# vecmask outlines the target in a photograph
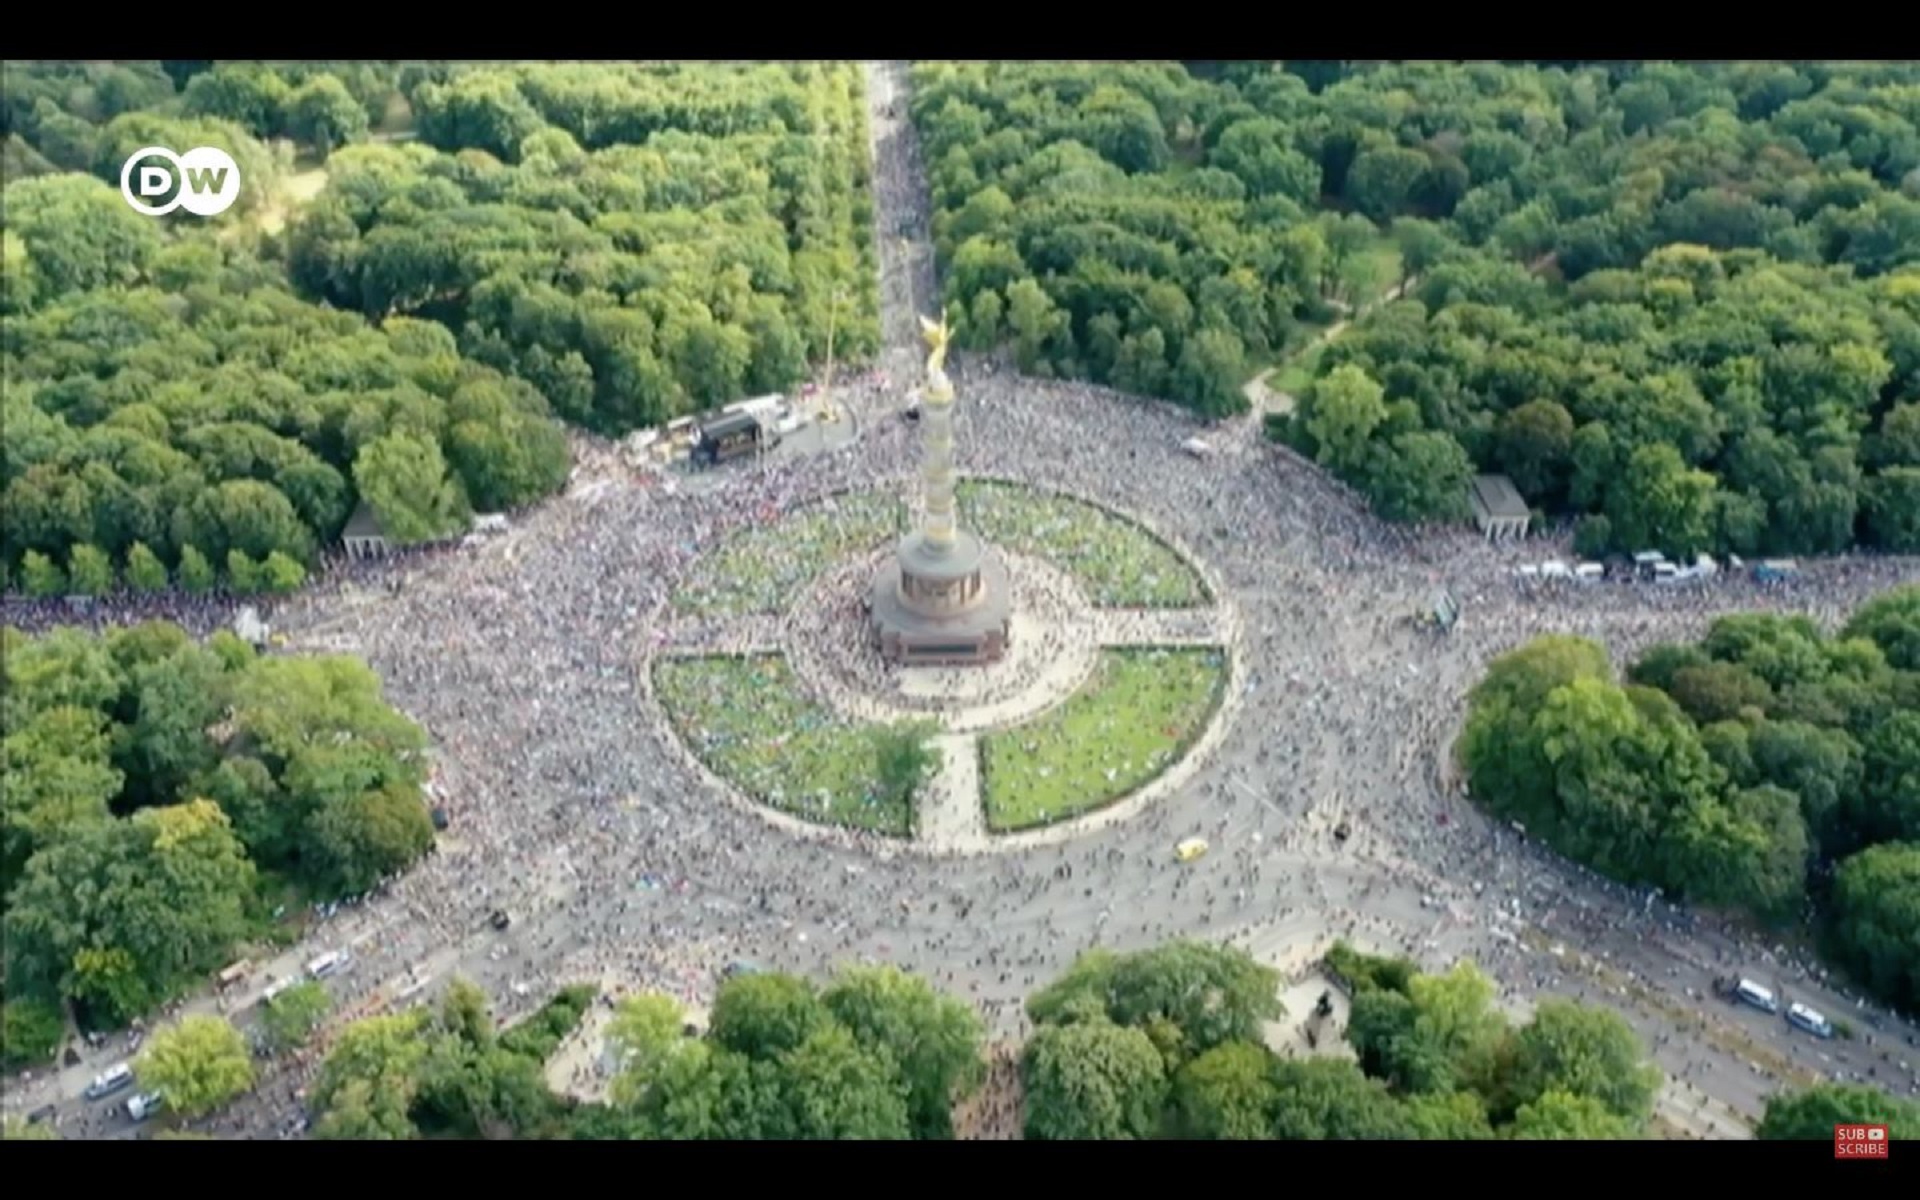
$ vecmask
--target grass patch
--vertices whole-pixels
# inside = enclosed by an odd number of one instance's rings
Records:
[[[783,654],[749,656],[694,656],[657,658],[653,668],[655,691],[676,732],[710,770],[765,804],[805,820],[905,836],[911,829],[911,800],[889,796],[879,771],[872,724],[847,722],[802,693]]]
[[[538,1010],[523,1020],[500,1032],[498,1042],[502,1049],[544,1064],[577,1027],[599,993],[598,986],[591,984],[575,984],[562,989]]]
[[[678,612],[710,618],[724,618],[781,612],[794,592],[842,556],[877,545],[903,531],[907,511],[895,497],[870,492],[835,497],[766,524],[755,525],[736,532],[698,562],[673,595],[671,604]]]
[[[997,481],[965,480],[956,489],[964,525],[989,542],[1051,561],[1077,579],[1096,606],[1124,608],[1191,608],[1210,603],[1208,588],[1195,571],[1170,547],[1135,522],[1075,498]]]
[[[1088,683],[1064,703],[1025,725],[987,735],[980,740],[982,794],[989,828],[1003,832],[1050,824],[1096,809],[1138,789],[1163,772],[1194,743],[1223,698],[1227,674],[1225,653],[1217,647],[1107,649]]]
[[[1267,385],[1270,390],[1298,398],[1318,375],[1321,362],[1329,345],[1328,341],[1318,341],[1306,347],[1305,351],[1289,359],[1268,378]]]
[[[1360,252],[1357,257],[1367,263],[1366,279],[1373,285],[1363,294],[1349,299],[1358,306],[1371,303],[1386,295],[1399,283],[1403,266],[1403,257],[1398,245],[1389,234],[1381,233],[1370,247]]]

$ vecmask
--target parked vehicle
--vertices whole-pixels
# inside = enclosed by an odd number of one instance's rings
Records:
[[[1834,1035],[1834,1028],[1824,1015],[1806,1005],[1795,1002],[1788,1007],[1787,1021],[1792,1026],[1822,1039],[1831,1039]]]
[[[324,979],[336,973],[348,963],[350,956],[344,951],[331,951],[319,955],[308,963],[306,969],[309,976],[315,980]]]
[[[126,1114],[135,1122],[141,1122],[152,1116],[164,1106],[164,1092],[157,1089],[151,1092],[133,1096],[126,1103]]]
[[[84,1094],[87,1100],[97,1100],[129,1087],[134,1083],[134,1073],[125,1061],[114,1065],[95,1077],[85,1090]]]
[[[1771,1014],[1779,1011],[1778,1001],[1772,991],[1750,980],[1742,978],[1733,987],[1733,997],[1739,1001]]]

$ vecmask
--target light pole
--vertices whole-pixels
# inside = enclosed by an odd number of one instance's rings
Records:
[[[825,379],[823,386],[822,407],[825,408],[831,405],[831,390],[833,378],[835,337],[837,326],[837,314],[839,306],[845,296],[845,290],[837,287],[830,296],[829,327],[827,345]]]

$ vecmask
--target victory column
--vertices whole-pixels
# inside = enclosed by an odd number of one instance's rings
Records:
[[[931,350],[927,362],[927,380],[921,408],[923,511],[920,527],[902,538],[895,553],[876,574],[870,602],[874,628],[884,659],[897,665],[961,665],[997,662],[1006,652],[1009,637],[1010,599],[1006,570],[999,557],[973,535],[957,528],[952,416],[956,393],[944,367],[949,335],[944,313],[939,323],[922,316],[921,325]]]

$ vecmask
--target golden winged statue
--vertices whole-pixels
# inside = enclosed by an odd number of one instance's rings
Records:
[[[949,333],[945,310],[943,308],[939,322],[925,316],[920,317],[924,336],[931,349],[927,364],[928,377],[935,379],[944,379],[944,360],[946,355]]]

